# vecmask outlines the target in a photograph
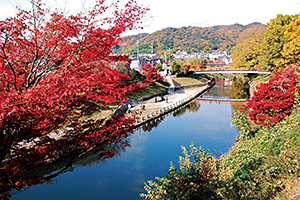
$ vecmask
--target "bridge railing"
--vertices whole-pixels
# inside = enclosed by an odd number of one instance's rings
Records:
[[[267,71],[263,69],[258,67],[259,68],[251,68],[253,67],[247,68],[242,68],[226,67],[213,67],[209,68],[204,68],[198,69],[194,69],[194,71],[262,71],[260,72],[264,71],[267,72]]]

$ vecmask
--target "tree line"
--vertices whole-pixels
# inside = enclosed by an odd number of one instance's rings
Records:
[[[242,32],[240,37],[238,38],[236,46],[232,50],[232,57],[233,61],[232,65],[235,67],[261,67],[266,70],[276,72],[295,64],[299,64],[299,57],[300,49],[299,45],[300,37],[299,25],[300,21],[298,14],[292,15],[284,15],[278,14],[276,18],[271,20],[267,24],[266,28],[259,28],[261,29],[253,28]]]

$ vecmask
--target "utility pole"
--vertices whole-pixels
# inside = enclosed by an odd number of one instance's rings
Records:
[[[152,43],[152,50],[151,61],[151,65],[153,68],[153,41]]]
[[[165,62],[167,62],[167,58],[166,51],[165,52]]]
[[[138,69],[141,70],[140,66],[139,53],[139,39],[137,42],[137,59]]]
[[[139,39],[137,42],[137,59],[139,59],[139,56],[138,58],[139,54]]]

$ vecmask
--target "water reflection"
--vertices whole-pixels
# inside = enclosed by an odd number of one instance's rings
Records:
[[[248,82],[244,82],[241,78],[238,78],[234,77],[232,81],[232,89],[230,91],[230,98],[233,99],[248,99],[250,98],[250,94],[249,92],[250,86]]]
[[[234,140],[239,134],[235,127],[230,126],[230,118],[232,114],[232,105],[223,105],[204,103],[196,103],[192,102],[168,115],[144,125],[140,127],[127,139],[131,146],[127,147],[116,143],[109,143],[101,144],[98,149],[94,149],[72,159],[67,159],[45,166],[41,166],[38,171],[31,171],[28,175],[33,175],[44,181],[35,183],[53,183],[52,185],[48,184],[37,185],[39,187],[27,187],[31,190],[13,193],[12,199],[101,199],[108,199],[112,200],[116,199],[130,199],[135,200],[139,199],[139,193],[143,192],[143,183],[148,180],[163,176],[167,173],[170,160],[176,165],[178,158],[181,154],[181,145],[189,146],[191,142],[203,147],[218,152],[226,152],[234,144]],[[225,83],[223,79],[223,84],[217,84],[212,90],[205,94],[205,96],[217,96],[223,98],[228,98],[239,97],[243,92],[237,93],[230,90],[244,86],[239,80]],[[110,155],[114,159],[106,159],[105,154]]]
[[[106,142],[91,150],[83,153],[75,157],[73,156],[57,160],[54,162],[46,164],[48,165],[42,164],[39,166],[37,162],[35,168],[28,167],[21,170],[26,172],[22,174],[7,174],[7,178],[15,182],[11,185],[1,185],[0,190],[3,199],[7,199],[25,189],[26,190],[30,189],[30,186],[32,186],[45,183],[50,184],[55,180],[55,178],[65,173],[73,171],[75,167],[83,167],[90,166],[96,164],[102,163],[106,163],[108,158],[112,158],[121,154],[121,152],[125,152],[126,147],[118,143],[108,143]],[[14,168],[23,168],[16,163],[15,163]],[[27,186],[23,187],[25,183]],[[129,139],[126,140],[129,142]]]
[[[205,93],[205,97],[209,96],[212,97],[224,98],[231,99],[248,99],[250,98],[249,89],[250,87],[248,82],[242,81],[244,80],[238,77],[233,77],[233,79],[223,78],[216,78],[216,84],[206,95]]]
[[[0,165],[0,198],[7,199],[10,197],[10,193],[16,193],[16,192],[35,185],[45,183],[51,183],[51,180],[66,172],[72,171],[74,163],[87,157],[85,155],[94,155],[101,162],[118,154],[124,147],[128,145],[128,137],[132,131],[132,123],[134,119],[126,118],[124,114],[120,114],[104,122],[101,120],[97,120],[89,123],[94,126],[60,130],[64,134],[58,139],[54,139],[47,136],[41,137],[39,141],[36,141],[36,146],[30,146],[28,145],[21,148],[15,148],[8,156],[5,160],[1,160]],[[92,162],[85,162],[87,165]],[[75,137],[70,136],[75,135]]]
[[[221,99],[219,100],[226,99],[248,99],[250,98],[250,94],[249,89],[250,91],[250,86],[248,82],[244,81],[242,78],[234,76],[232,79],[216,77],[216,86],[211,89],[208,93],[206,93],[204,97],[218,97],[215,99]],[[232,119],[234,116],[236,111],[240,109],[245,103],[246,102],[227,102],[217,101],[213,102],[211,101],[208,103],[216,103],[221,104],[226,103],[230,103],[232,110]]]
[[[161,122],[163,121],[166,116],[162,116],[162,117],[156,119],[149,122],[145,124],[138,128],[141,129],[145,132],[149,132],[154,128],[158,127]]]
[[[150,132],[153,128],[157,128],[162,121],[169,115],[171,115],[174,117],[179,117],[183,115],[187,112],[196,112],[200,110],[201,104],[196,103],[192,102],[189,103],[170,113],[165,116],[163,116],[157,119],[151,121],[143,125],[136,130],[142,130],[145,132]]]
[[[176,117],[180,117],[180,116],[185,114],[187,111],[191,112],[195,112],[199,111],[199,110],[201,106],[201,104],[197,104],[197,103],[192,102],[190,103],[184,107],[177,110],[173,112],[173,116]]]

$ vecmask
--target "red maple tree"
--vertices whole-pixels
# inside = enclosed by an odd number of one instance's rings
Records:
[[[141,21],[146,15],[148,9],[138,4],[133,0],[129,0],[124,8],[120,8],[118,3],[106,4],[104,0],[98,0],[93,8],[85,13],[81,12],[74,15],[67,15],[63,12],[46,10],[41,0],[32,1],[33,9],[29,11],[19,9],[17,14],[0,22],[0,162],[6,159],[9,154],[21,158],[16,160],[9,159],[0,165],[0,188],[13,183],[11,175],[25,172],[25,168],[17,168],[24,165],[34,167],[34,161],[41,163],[46,162],[47,158],[52,158],[73,153],[78,156],[84,151],[97,146],[103,141],[120,142],[127,143],[120,139],[126,137],[132,126],[132,120],[121,114],[107,121],[101,120],[84,120],[83,116],[96,112],[101,112],[100,104],[105,107],[109,104],[115,104],[125,99],[124,94],[129,91],[145,86],[145,84],[139,84],[125,86],[122,80],[129,79],[128,75],[123,75],[109,67],[109,63],[113,61],[124,61],[128,58],[124,56],[111,56],[111,49],[121,40],[120,36],[124,31],[139,28]],[[34,148],[25,147],[21,148],[17,145],[24,140],[36,143]],[[48,135],[53,131],[60,132],[59,140]],[[111,17],[100,17],[106,12],[112,12]],[[17,165],[9,165],[9,161]],[[38,141],[32,141],[38,137]]]
[[[272,76],[268,82],[259,84],[256,88],[256,90],[251,98],[252,99],[247,100],[246,106],[241,109],[245,110],[249,110],[249,116],[251,120],[258,124],[265,126],[271,126],[278,123],[280,120],[284,119],[287,115],[291,113],[295,103],[295,91],[300,89],[300,87],[298,84],[298,77],[295,72],[297,71],[299,74],[300,70],[298,66],[298,68],[291,67],[286,69],[281,72],[282,73],[277,72],[274,76]]]
[[[156,67],[151,66],[150,64],[145,64],[145,62],[142,66],[142,68],[144,73],[145,79],[146,77],[145,82],[147,82],[151,84],[155,83],[153,82],[156,81],[162,81],[163,79],[163,78],[157,71]]]

